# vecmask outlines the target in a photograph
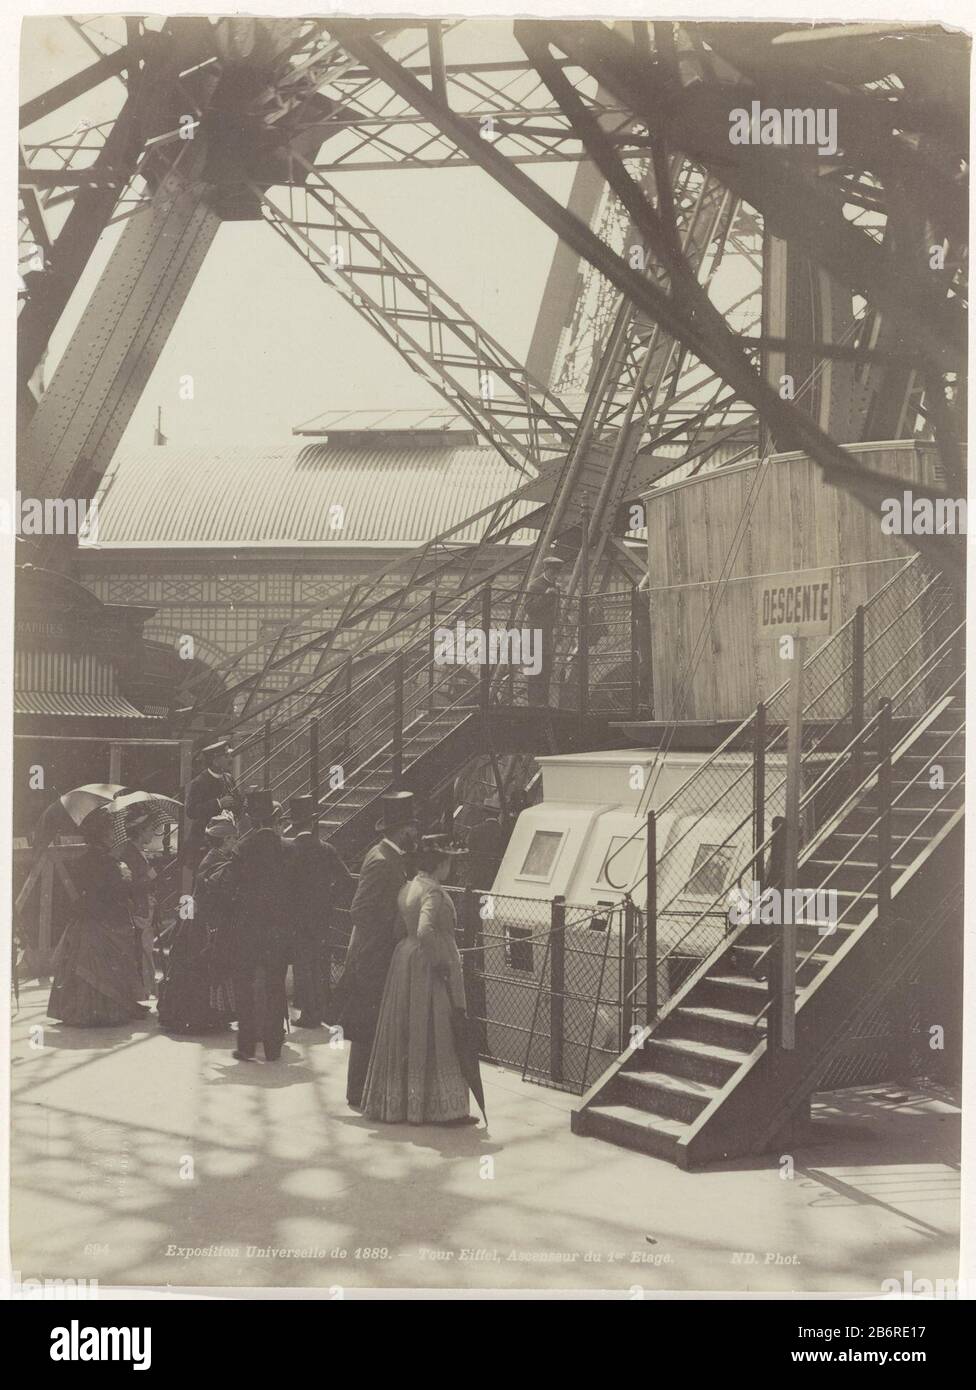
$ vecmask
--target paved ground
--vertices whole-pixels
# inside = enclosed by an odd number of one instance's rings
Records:
[[[570,1097],[533,1085],[500,1068],[485,1068],[489,1128],[379,1127],[345,1108],[345,1055],[323,1033],[293,1032],[278,1066],[234,1062],[233,1036],[179,1041],[157,1032],[155,1022],[108,1030],[73,1030],[45,1020],[46,990],[26,986],[14,1025],[13,1266],[24,1277],[96,1278],[105,1285],[508,1289],[717,1290],[879,1292],[884,1279],[956,1277],[959,1110],[937,1093],[848,1091],[821,1098],[810,1144],[795,1151],[793,1178],[783,1177],[777,1155],[689,1175],[660,1161],[569,1133]]]

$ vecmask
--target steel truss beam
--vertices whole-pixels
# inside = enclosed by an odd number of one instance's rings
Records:
[[[758,411],[782,447],[809,453],[830,480],[857,496],[874,510],[902,484],[898,479],[862,469],[810,419],[756,375],[748,356],[673,247],[673,222],[669,222],[620,180],[618,190],[649,243],[662,258],[679,290],[669,296],[640,275],[528,177],[480,139],[470,123],[445,106],[387,54],[377,48],[354,21],[330,21],[330,29],[349,51],[484,167],[498,181],[605,274],[631,300],[723,378]],[[960,547],[949,538],[933,546],[924,538],[915,538],[915,543],[961,575],[964,562]],[[551,25],[516,25],[517,33],[526,37],[535,61],[547,62],[541,48],[543,29],[547,43],[554,40]],[[618,161],[598,130],[588,130],[587,143],[617,176]],[[917,491],[936,500],[940,494],[918,483]]]
[[[268,642],[258,642],[217,669],[225,680],[263,652],[263,665],[224,688],[242,704],[234,727],[273,712],[277,719],[315,697],[345,659],[374,649],[377,640],[368,624],[382,613],[387,638],[399,622],[407,622],[435,585],[441,598],[460,598],[489,574],[508,574],[515,582],[516,594],[523,592],[533,562],[559,537],[573,534],[580,522],[580,493],[588,487],[597,498],[592,534],[600,533],[594,552],[623,567],[628,584],[634,579],[632,558],[617,553],[609,543],[617,503],[629,486],[646,416],[661,419],[661,409],[654,410],[653,375],[659,387],[673,372],[676,384],[682,363],[674,345],[621,299],[617,324],[604,350],[603,369],[590,394],[565,461],[549,465],[541,476],[413,552],[405,576],[402,560],[394,561],[358,585],[338,585],[326,599],[280,630],[270,651]],[[716,237],[728,234],[727,195],[698,171],[682,168],[677,200],[688,253],[696,264],[703,264]],[[534,530],[539,534],[531,558],[521,547],[506,556],[504,549],[518,533]],[[615,436],[622,437],[615,407],[623,392],[631,404],[624,448],[614,444]],[[459,548],[452,538],[484,522],[480,544]],[[714,409],[710,402],[699,414],[698,428],[709,419],[724,419],[731,397]],[[625,377],[635,357],[643,366],[629,384]],[[675,432],[694,431],[696,420],[691,416]],[[328,612],[330,622],[324,633],[314,625]],[[659,459],[649,465],[654,476],[662,470]],[[529,504],[537,504],[532,514],[522,514]]]
[[[261,201],[268,221],[326,283],[340,290],[349,302],[443,398],[491,441],[502,456],[519,471],[536,470],[544,459],[569,447],[576,422],[572,412],[543,385],[532,380],[525,368],[413,262],[357,208],[299,156],[292,155],[292,164],[304,172],[305,182],[290,191],[286,209],[266,193]]]

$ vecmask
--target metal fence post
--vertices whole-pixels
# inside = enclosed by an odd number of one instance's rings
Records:
[[[469,1022],[476,1031],[478,1050],[484,1055],[487,1051],[487,1004],[485,978],[484,946],[481,926],[480,903],[482,894],[469,886],[463,890],[459,914],[463,947],[465,951],[462,968]]]
[[[647,886],[646,917],[646,1023],[650,1025],[657,1016],[658,1006],[657,918],[657,849],[656,812],[652,809],[647,812],[646,833],[646,882]]]
[[[565,898],[558,894],[551,902],[549,947],[550,975],[550,1075],[553,1082],[562,1082],[564,1073],[565,971]]]
[[[398,787],[402,778],[403,762],[403,716],[404,672],[402,652],[398,652],[394,658],[393,677],[392,744],[392,760],[391,775],[393,788]]]
[[[878,732],[878,775],[877,779],[879,820],[878,827],[878,922],[883,933],[887,932],[890,918],[892,853],[892,746],[891,701],[884,697],[879,703],[880,714]]]
[[[754,718],[753,741],[753,849],[754,856],[759,850],[765,839],[765,758],[766,736],[766,710],[764,702],[760,701],[757,705]],[[754,878],[762,876],[754,873]]]
[[[634,1012],[634,991],[636,980],[636,949],[637,945],[636,916],[634,906],[631,900],[626,898],[623,907],[621,964],[620,979],[620,1050],[622,1051],[628,1046],[632,1036]]]
[[[852,658],[851,733],[853,739],[860,734],[864,726],[865,670],[865,611],[863,605],[858,605],[855,611],[852,627]],[[854,748],[854,765],[855,785],[859,785],[863,778],[863,744],[860,740]]]

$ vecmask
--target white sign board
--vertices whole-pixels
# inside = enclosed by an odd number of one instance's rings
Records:
[[[774,638],[787,634],[802,637],[829,636],[834,626],[832,569],[800,571],[758,580],[757,620],[760,636]]]

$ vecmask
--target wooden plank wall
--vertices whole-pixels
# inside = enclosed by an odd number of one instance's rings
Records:
[[[758,576],[795,570],[835,566],[835,603],[841,624],[896,571],[896,561],[915,553],[904,540],[881,533],[880,517],[850,495],[825,482],[818,467],[806,456],[793,453],[769,456],[758,483],[756,460],[713,471],[646,494],[651,638],[656,719],[741,719],[785,679],[785,671],[773,643],[757,638],[755,615]],[[884,445],[855,445],[850,450],[870,468],[913,481],[937,482],[935,450],[907,441]],[[722,592],[716,581],[725,571],[733,578]]]

